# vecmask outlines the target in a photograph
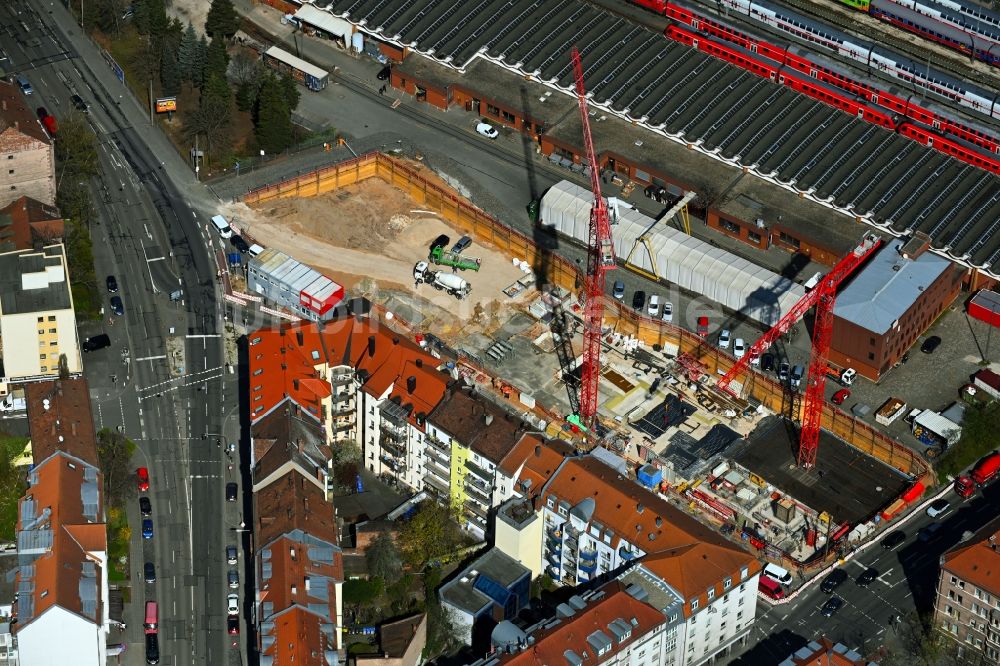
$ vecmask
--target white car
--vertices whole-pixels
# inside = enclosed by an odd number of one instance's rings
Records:
[[[760,355],[756,353],[751,353],[749,361],[750,365],[755,367],[759,367],[761,362]]]
[[[239,615],[239,599],[238,594],[232,593],[227,596],[227,609],[229,615]]]
[[[718,346],[724,349],[728,349],[730,345],[731,336],[731,332],[727,329],[723,329],[719,335]]]
[[[656,318],[659,314],[660,300],[660,296],[654,293],[650,298],[648,305],[648,314],[652,317]]]
[[[746,350],[744,340],[741,338],[735,338],[733,351],[735,359],[741,359],[744,355]]]
[[[673,318],[673,310],[672,303],[668,301],[664,303],[663,309],[662,320],[666,322],[672,322]]]
[[[485,137],[492,139],[496,139],[499,135],[497,130],[493,126],[489,124],[484,122],[479,122],[476,127],[476,132]]]

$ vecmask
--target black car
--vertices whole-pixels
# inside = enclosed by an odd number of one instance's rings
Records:
[[[879,575],[879,573],[876,569],[869,567],[864,570],[856,579],[856,584],[863,587],[867,586],[873,582]]]
[[[156,578],[155,569],[154,563],[150,562],[144,562],[144,578],[145,582],[151,584],[156,582]]]
[[[645,291],[641,290],[637,290],[633,296],[632,302],[632,306],[635,311],[640,312],[644,309],[646,300],[646,295]]]
[[[230,241],[231,245],[240,252],[244,253],[248,252],[249,248],[249,244],[239,234],[235,234],[231,236]]]
[[[147,664],[153,665],[158,664],[160,655],[159,654],[158,639],[157,634],[153,633],[145,634],[145,642],[146,660]]]
[[[832,593],[834,590],[847,580],[848,576],[846,572],[842,569],[835,569],[828,574],[823,580],[820,586],[821,591],[828,594]]]
[[[452,248],[452,252],[457,253],[461,253],[472,244],[472,240],[469,236],[465,235],[458,240]]]
[[[107,292],[112,293],[118,293],[118,285],[115,276],[109,275],[106,279]]]
[[[896,530],[887,535],[881,542],[883,549],[890,550],[902,544],[906,539],[906,534],[901,530]]]
[[[447,246],[450,242],[450,237],[444,234],[440,234],[430,245],[429,250],[432,253],[435,249],[439,247],[443,247]]]
[[[761,356],[761,361],[760,366],[761,370],[765,372],[774,370],[775,366],[775,358],[772,354],[766,353]]]
[[[233,635],[239,634],[239,616],[227,616],[227,630],[228,634]]]
[[[385,81],[389,79],[391,75],[391,66],[386,65],[376,75],[377,79],[381,81]]]
[[[830,617],[836,613],[844,604],[844,600],[837,596],[833,596],[824,603],[821,609],[821,614],[826,617]]]
[[[151,515],[151,503],[148,497],[144,496],[139,498],[139,505],[142,516],[147,516]]]
[[[236,501],[238,493],[238,487],[236,482],[231,482],[226,484],[226,501]]]
[[[931,354],[940,346],[942,339],[938,336],[931,336],[926,339],[920,347],[920,351],[926,354]]]
[[[122,299],[118,296],[113,296],[110,300],[111,307],[115,315],[120,316],[124,315],[124,307]]]
[[[111,342],[108,335],[103,333],[98,335],[88,338],[81,344],[81,347],[84,352],[96,351],[110,346]]]
[[[789,377],[790,367],[787,362],[782,362],[780,365],[777,373],[779,381],[783,383],[788,381]]]
[[[71,97],[71,102],[76,109],[81,112],[85,113],[89,112],[89,107],[83,99],[77,94],[73,94]]]

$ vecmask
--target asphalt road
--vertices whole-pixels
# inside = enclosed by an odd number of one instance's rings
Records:
[[[995,517],[1000,493],[1000,488],[993,487],[963,502],[951,489],[944,496],[951,506],[945,514],[932,519],[922,510],[900,528],[907,536],[906,541],[890,551],[877,542],[840,566],[850,577],[832,593],[846,601],[845,605],[831,617],[824,617],[820,609],[831,595],[821,591],[818,579],[793,602],[773,606],[763,601],[759,602],[753,640],[757,643],[735,663],[742,664],[775,663],[820,634],[870,655],[881,646],[898,647],[900,628],[891,618],[898,616],[905,622],[916,612],[924,613],[932,611],[939,574],[939,556],[960,542],[966,532],[976,530]],[[856,578],[869,566],[878,572],[878,577],[868,586],[857,585]],[[920,533],[928,524],[941,522],[941,527],[930,539],[922,540]]]
[[[73,19],[60,3],[13,1],[0,7],[0,22],[9,39],[4,39],[4,69],[25,73],[36,89],[28,105],[44,106],[57,118],[70,112],[69,96],[76,92],[91,105],[88,118],[98,140],[100,173],[93,190],[98,219],[92,230],[96,269],[102,293],[105,275],[115,275],[126,314],[120,317],[112,315],[105,295],[105,318],[80,324],[80,339],[105,331],[112,339],[112,347],[86,355],[84,361],[97,426],[121,430],[138,444],[133,464],[150,469],[154,537],[143,540],[137,504],[127,509],[133,532],[131,572],[133,593],[126,611],[128,649],[121,662],[129,664],[145,663],[141,608],[147,599],[159,602],[161,664],[243,663],[243,648],[226,633],[225,545],[240,540],[241,506],[223,501],[224,482],[240,475],[239,459],[227,460],[222,442],[238,440],[236,374],[227,368],[222,342],[223,322],[216,295],[215,268],[206,247],[215,240],[205,227],[215,202],[160,133],[149,128],[145,113],[113,75],[94,46],[74,26]],[[166,357],[166,337],[177,336],[184,348],[184,373],[171,376]],[[142,582],[142,565],[147,560],[157,565],[157,583]],[[170,292],[181,290],[180,301],[170,301]]]

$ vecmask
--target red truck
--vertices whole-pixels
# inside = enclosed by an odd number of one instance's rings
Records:
[[[974,493],[975,485],[969,476],[961,475],[954,481],[954,490],[961,498],[968,498]]]
[[[993,480],[1000,471],[1000,453],[994,452],[980,461],[975,467],[970,475],[972,480],[976,485],[981,486],[985,485]]]
[[[58,130],[58,125],[54,116],[50,115],[44,107],[38,107],[36,111],[39,119],[50,136],[55,137]]]

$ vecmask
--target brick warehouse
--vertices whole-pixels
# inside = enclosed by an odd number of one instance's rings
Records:
[[[35,113],[26,106],[23,96],[16,85],[0,80],[0,155],[5,155],[4,169],[0,170],[0,208],[25,195],[46,205],[54,205],[56,189],[54,145],[36,118]]]

